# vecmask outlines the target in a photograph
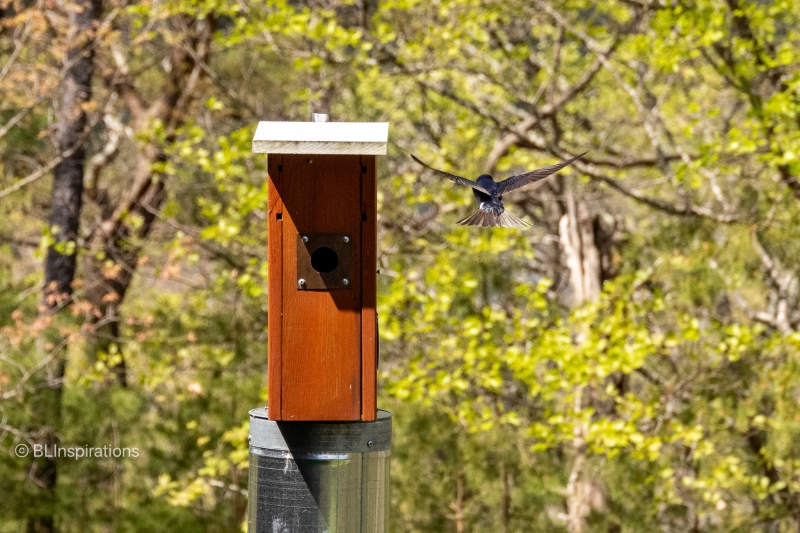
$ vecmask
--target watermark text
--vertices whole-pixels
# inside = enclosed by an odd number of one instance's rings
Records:
[[[19,444],[14,449],[14,453],[19,457],[26,457],[32,453],[34,458],[68,458],[76,460],[85,459],[118,458],[138,458],[140,453],[138,448],[119,447],[106,445],[101,447],[93,446],[67,446],[53,445],[33,444],[32,448],[25,444]]]

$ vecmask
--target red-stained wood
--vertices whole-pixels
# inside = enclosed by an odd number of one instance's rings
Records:
[[[376,303],[377,267],[377,226],[376,222],[377,210],[376,156],[362,155],[361,160],[362,169],[361,176],[361,281],[362,285],[361,340],[362,353],[361,364],[361,419],[365,421],[375,420],[377,416],[376,381],[378,348]]]
[[[376,315],[377,211],[376,156],[340,155],[273,155],[269,157],[268,211],[269,307],[268,330],[269,416],[274,420],[375,420],[377,415],[376,390],[378,340]],[[312,290],[299,288],[297,277],[298,235],[319,234],[348,234],[352,263],[350,282],[346,289]]]
[[[281,420],[360,420],[362,413],[361,345],[362,341],[361,292],[361,157],[357,155],[293,155],[283,154],[281,181],[277,184],[283,205],[282,232],[282,312],[280,384],[281,388]],[[336,233],[350,235],[353,257],[353,276],[347,289],[325,290],[298,290],[296,237],[305,233]]]
[[[274,420],[281,420],[282,385],[281,381],[282,369],[282,344],[281,340],[282,324],[282,285],[283,271],[282,250],[283,206],[279,193],[281,186],[281,173],[280,168],[282,156],[278,154],[268,156],[268,293],[268,392],[269,416]]]

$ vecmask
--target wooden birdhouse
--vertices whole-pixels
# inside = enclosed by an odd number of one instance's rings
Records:
[[[268,353],[269,419],[276,420],[372,421],[376,419],[376,380],[378,351],[376,297],[377,238],[376,233],[376,155],[385,155],[389,123],[283,122],[260,122],[253,140],[253,153],[268,153]]]

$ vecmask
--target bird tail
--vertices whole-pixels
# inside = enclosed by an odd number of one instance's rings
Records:
[[[457,222],[459,224],[468,226],[485,227],[522,228],[532,226],[529,223],[505,211],[498,216],[491,212],[487,212],[480,209],[471,215]]]

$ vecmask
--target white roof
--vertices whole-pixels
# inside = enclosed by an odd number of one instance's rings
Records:
[[[258,125],[252,144],[252,152],[257,153],[296,154],[326,154],[385,155],[388,136],[388,123],[384,122],[369,123],[343,122],[273,122],[261,121]]]

